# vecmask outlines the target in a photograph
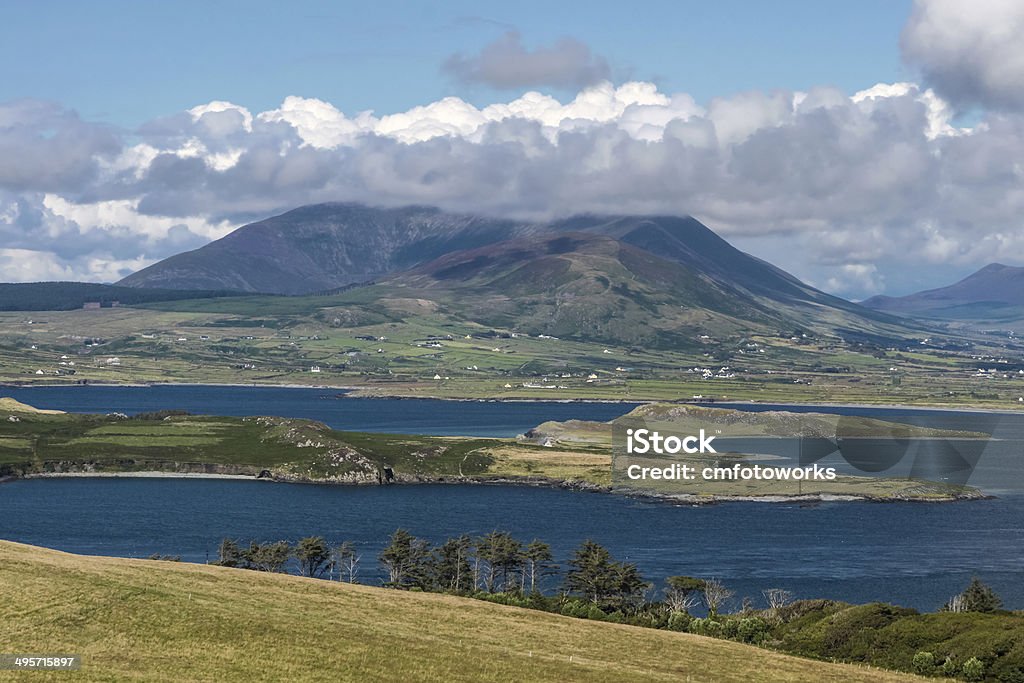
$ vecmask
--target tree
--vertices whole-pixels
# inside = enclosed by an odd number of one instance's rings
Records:
[[[348,583],[356,583],[358,572],[358,567],[361,557],[357,552],[354,543],[350,541],[344,541],[335,551],[335,556],[337,564],[340,568],[339,573],[339,578],[344,574]]]
[[[626,563],[616,562],[612,564],[615,576],[614,583],[614,591],[608,603],[609,607],[616,609],[636,609],[642,606],[645,600],[645,594],[652,585],[645,581],[634,563]]]
[[[415,537],[404,529],[397,529],[390,538],[390,542],[378,558],[388,573],[388,579],[384,585],[397,588],[429,588],[429,545],[426,541]]]
[[[600,608],[605,609],[619,609],[635,607],[643,598],[645,592],[650,586],[640,574],[635,564],[615,562],[606,548],[588,539],[575,552],[569,563],[570,569],[566,576],[566,586],[569,591],[581,594]]]
[[[249,548],[244,553],[245,560],[250,568],[260,571],[283,573],[291,553],[291,548],[288,542],[283,540],[273,543],[263,543],[251,542]]]
[[[545,576],[556,573],[558,567],[553,562],[553,557],[550,545],[534,538],[527,546],[523,554],[525,565],[523,588],[525,592],[525,582],[529,580],[529,592],[532,594],[537,592],[538,581]]]
[[[768,606],[769,614],[772,620],[779,621],[779,612],[781,608],[792,602],[793,596],[791,592],[778,588],[772,588],[761,591]]]
[[[220,566],[229,567],[244,568],[245,564],[244,553],[236,541],[226,538],[221,541],[218,550],[218,560],[214,563]]]
[[[671,576],[666,578],[666,588],[664,589],[665,601],[671,611],[687,613],[699,603],[699,593],[703,590],[704,580],[687,576]]]
[[[728,600],[733,597],[734,591],[727,589],[718,579],[710,579],[705,581],[702,590],[702,596],[710,618],[717,616],[719,608]]]
[[[992,612],[1002,607],[1002,601],[992,589],[977,578],[973,577],[967,588],[944,605],[943,611],[958,612]]]
[[[611,557],[607,549],[593,541],[588,539],[582,543],[580,547],[575,550],[573,556],[569,562],[570,569],[567,573],[565,583],[569,591],[581,594],[587,599],[596,604],[600,604],[610,596],[614,589],[614,576]]]
[[[297,544],[294,550],[294,555],[298,562],[300,575],[308,577],[321,577],[327,571],[330,566],[332,555],[329,545],[323,537],[315,536],[301,539]]]
[[[522,569],[524,560],[521,543],[512,537],[508,532],[498,531],[493,531],[477,541],[476,546],[477,556],[485,562],[485,572],[484,577],[485,587],[488,592],[494,592],[500,585],[501,591],[508,591],[516,588],[519,582],[515,581]]]
[[[472,570],[470,566],[469,559],[472,554],[472,539],[465,534],[456,538],[449,539],[434,551],[434,581],[442,591],[461,592],[469,589],[472,585]]]

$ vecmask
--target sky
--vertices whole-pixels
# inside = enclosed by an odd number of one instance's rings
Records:
[[[837,3],[810,1],[632,2],[217,2],[96,2],[5,3],[0,31],[0,282],[66,279],[110,282],[171,254],[200,246],[244,224],[310,202],[341,200],[381,205],[432,204],[446,209],[541,220],[578,212],[692,214],[737,245],[830,292],[855,299],[945,285],[992,261],[1024,266],[1024,4],[1013,0],[898,0]]]

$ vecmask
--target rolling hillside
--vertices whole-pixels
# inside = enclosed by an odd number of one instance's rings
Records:
[[[95,681],[265,680],[316,681],[612,681],[871,681],[878,682],[920,680],[908,675],[797,658],[725,640],[577,619],[445,595],[405,592],[235,569],[157,561],[78,556],[0,540],[0,652],[67,653],[82,655],[82,672],[70,676]],[[69,673],[33,674],[40,680],[63,680]]]

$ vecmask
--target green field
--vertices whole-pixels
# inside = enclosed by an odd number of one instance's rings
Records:
[[[1001,333],[961,335],[971,346],[955,351],[910,339],[895,347],[794,330],[737,330],[708,319],[702,334],[661,346],[593,341],[584,335],[560,338],[524,334],[513,327],[490,327],[453,315],[443,302],[404,297],[401,291],[362,289],[321,297],[243,297],[152,303],[143,308],[0,313],[0,382],[35,383],[105,382],[110,383],[155,382],[317,385],[353,387],[357,395],[508,399],[705,400],[945,405],[1016,409],[1024,406],[1023,350]]]
[[[83,657],[80,673],[0,674],[2,680],[177,681],[538,681],[701,681],[716,682],[777,681],[896,682],[922,679],[877,669],[802,659],[747,645],[688,634],[590,621],[445,595],[407,592],[235,569],[168,562],[78,556],[0,540],[0,653],[74,653]]]

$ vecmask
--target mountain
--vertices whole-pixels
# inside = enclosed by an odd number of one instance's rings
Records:
[[[125,278],[117,284],[132,287],[152,287],[174,289],[224,289],[273,294],[303,294],[331,290],[374,279],[407,268],[458,249],[484,245],[530,233],[535,227],[510,221],[445,213],[430,207],[382,209],[347,203],[309,205],[238,229],[228,235],[198,249],[170,257]]]
[[[721,241],[703,263],[695,255],[688,264],[668,256],[673,240],[665,240],[657,254],[612,236],[608,232],[635,238],[655,228],[647,220],[629,230],[608,230],[606,224],[597,224],[595,232],[569,232],[514,239],[478,248],[454,252],[354,291],[353,296],[394,312],[408,310],[411,302],[435,311],[434,318],[446,316],[504,329],[575,339],[660,348],[698,347],[698,337],[704,333],[714,338],[797,329],[892,338],[907,334],[894,318],[839,300],[840,305],[830,305],[834,299],[747,255]],[[725,267],[732,258],[738,259],[734,272]],[[759,268],[764,270],[764,279],[749,276]]]
[[[303,294],[327,291],[379,279],[412,268],[452,252],[486,246],[513,239],[575,232],[611,237],[757,295],[781,301],[795,301],[864,313],[858,306],[816,290],[774,266],[738,250],[692,217],[662,216],[612,216],[582,215],[549,223],[531,223],[444,212],[431,207],[375,208],[353,203],[330,203],[302,207],[272,218],[241,227],[225,237],[196,250],[175,255],[125,278],[118,285],[175,289],[221,289],[273,294]]]
[[[771,308],[695,270],[605,235],[575,232],[558,235],[512,240],[484,247],[451,253],[373,286],[383,299],[409,297],[426,299],[461,318],[501,328],[563,337],[661,345],[694,345],[698,326],[708,331],[737,332],[755,325],[777,326],[780,316]]]
[[[359,285],[355,299],[400,311],[412,301],[426,302],[441,314],[492,326],[567,337],[657,345],[693,344],[700,332],[719,335],[804,328],[852,337],[894,338],[907,335],[897,319],[819,291],[774,266],[737,249],[692,217],[581,215],[547,223],[532,223],[441,212],[432,208],[377,209],[355,204],[327,204],[304,207],[242,228],[198,250],[177,255],[124,279],[121,286],[172,288],[215,287],[288,295],[331,292]]]
[[[954,284],[901,297],[875,296],[861,303],[866,307],[889,313],[949,320],[976,321],[1004,321],[1024,319],[1024,267],[1016,267],[993,263]]]

